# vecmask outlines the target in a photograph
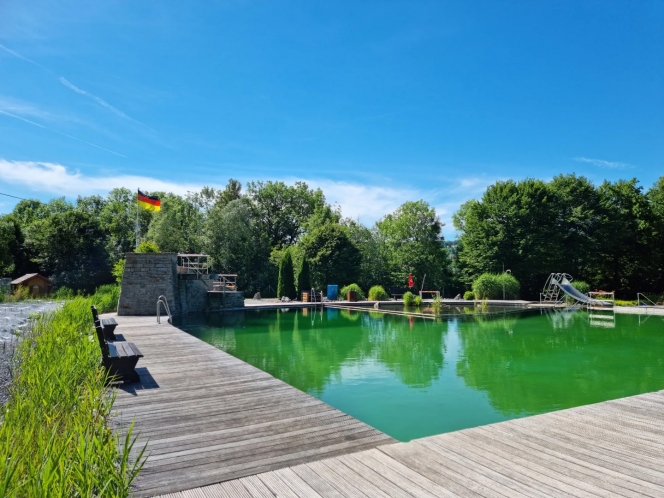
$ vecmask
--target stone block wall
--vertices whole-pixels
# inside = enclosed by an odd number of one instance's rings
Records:
[[[118,315],[144,315],[152,316],[156,314],[156,304],[160,295],[165,296],[172,314],[181,314],[180,301],[178,293],[177,264],[177,255],[173,253],[127,253],[118,310]]]
[[[244,307],[244,300],[242,292],[208,293],[212,288],[211,280],[192,280],[190,275],[177,275],[177,255],[173,253],[127,253],[118,311],[118,315],[133,315],[152,316],[156,315],[156,304],[160,294],[166,297],[172,315],[206,312],[218,312],[230,308]],[[162,307],[161,313],[166,314]]]

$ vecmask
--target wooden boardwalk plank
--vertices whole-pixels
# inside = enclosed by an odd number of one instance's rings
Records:
[[[135,495],[146,496],[168,493],[168,498],[359,497],[548,497],[569,496],[577,498],[664,497],[664,391],[646,394],[424,438],[399,444],[376,430],[169,325],[156,326],[154,318],[120,317],[118,331],[141,348],[145,355],[139,364],[143,383],[120,391],[116,400],[114,426],[121,434],[134,419],[142,441],[148,440],[149,459],[136,484]]]
[[[154,317],[115,317],[119,324],[117,331],[126,340],[134,342],[145,355],[137,365],[141,383],[126,386],[118,390],[114,408],[113,428],[122,435],[133,421],[138,439],[135,452],[146,446],[147,462],[134,484],[133,495],[140,496],[182,492],[181,496],[223,496],[231,491],[248,496],[296,495],[314,489],[302,481],[294,482],[295,490],[278,475],[268,474],[222,488],[209,487],[202,490],[201,486],[240,478],[394,442],[390,437],[228,354],[164,322],[157,324]]]

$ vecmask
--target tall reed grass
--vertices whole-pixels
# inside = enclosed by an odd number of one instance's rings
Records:
[[[85,298],[80,296],[67,301],[61,309],[32,319],[28,330],[17,346],[10,396],[0,423],[0,497],[90,497],[95,496],[124,497],[129,495],[130,485],[142,466],[144,452],[140,452],[134,463],[130,463],[129,456],[134,441],[131,429],[123,440],[118,440],[109,427],[108,420],[115,396],[113,391],[105,387],[106,375],[100,364],[100,350],[93,333],[90,305],[96,303],[105,312],[118,292],[104,288],[101,293]]]

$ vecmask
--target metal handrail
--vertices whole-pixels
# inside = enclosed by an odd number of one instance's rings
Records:
[[[657,304],[655,303],[642,293],[637,293],[637,306],[641,306],[641,300],[640,296],[644,296],[642,297],[646,300],[645,301],[649,302],[651,306],[657,306]],[[646,304],[644,304],[644,306],[649,306]]]
[[[156,305],[156,309],[157,323],[161,323],[160,320],[160,303],[163,305],[168,316],[168,323],[172,323],[172,316],[166,299],[164,295],[160,295],[157,301]]]

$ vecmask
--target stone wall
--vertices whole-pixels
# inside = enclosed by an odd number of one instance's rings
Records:
[[[177,275],[177,255],[173,253],[127,253],[118,311],[118,315],[143,315],[154,316],[156,312],[156,303],[160,295],[165,296],[173,315],[206,312],[219,312],[229,308],[240,308],[245,306],[242,292],[209,292],[212,288],[211,280],[191,279],[192,275]],[[165,313],[162,307],[161,313]]]
[[[173,253],[126,253],[126,262],[122,282],[120,299],[118,309],[118,315],[156,315],[156,304],[160,295],[165,296],[172,314],[181,314],[180,301],[178,293],[177,266],[177,255]]]

